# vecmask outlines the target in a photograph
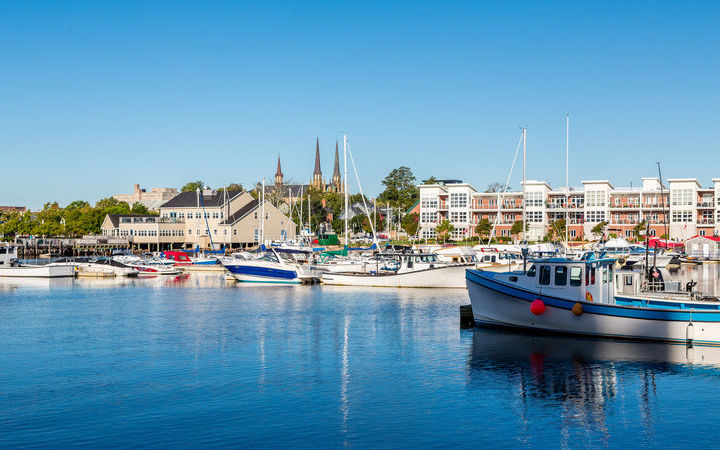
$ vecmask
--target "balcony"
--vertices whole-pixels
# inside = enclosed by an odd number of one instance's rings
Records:
[[[638,209],[640,208],[639,204],[612,204],[608,207],[611,209]]]
[[[715,220],[711,218],[700,218],[698,219],[697,220],[697,225],[713,225],[715,224]]]
[[[711,202],[698,202],[697,205],[698,208],[713,209],[715,208],[715,204],[712,200]]]

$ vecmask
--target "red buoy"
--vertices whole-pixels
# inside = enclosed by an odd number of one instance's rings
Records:
[[[546,308],[544,303],[542,300],[538,298],[531,303],[530,309],[532,314],[537,315],[542,315],[545,311]]]

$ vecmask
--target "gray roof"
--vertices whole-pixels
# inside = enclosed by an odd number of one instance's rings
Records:
[[[110,220],[114,228],[117,228],[119,225],[119,219],[122,217],[155,217],[157,218],[158,216],[154,214],[108,214],[107,216]]]
[[[249,214],[252,210],[256,209],[259,204],[259,200],[253,199],[247,204],[231,215],[226,218],[221,224],[226,225],[230,225],[236,222],[244,217]]]
[[[195,207],[198,205],[198,201],[196,192],[192,191],[190,192],[182,192],[162,205],[161,208],[180,208]],[[202,199],[201,206],[210,207],[218,207],[224,205],[225,195],[224,191],[212,191],[215,193],[211,195],[202,195]],[[242,193],[243,191],[234,190],[236,191],[227,191],[227,199],[231,200]]]

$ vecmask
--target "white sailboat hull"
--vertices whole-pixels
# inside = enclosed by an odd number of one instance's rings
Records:
[[[401,273],[374,274],[352,273],[322,273],[322,283],[330,285],[338,285],[380,287],[413,288],[465,288],[465,270],[474,265],[454,265]]]
[[[27,265],[29,266],[9,267],[4,267],[0,266],[0,277],[29,278],[52,278],[71,277],[75,276],[75,268],[72,266],[35,265]]]

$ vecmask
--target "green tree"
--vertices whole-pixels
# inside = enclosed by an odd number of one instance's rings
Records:
[[[528,230],[528,225],[526,222],[525,227],[523,231],[523,222],[520,220],[514,222],[510,230],[511,234],[517,237],[524,231]]]
[[[475,228],[475,233],[482,238],[488,237],[492,230],[492,224],[489,220],[484,218],[479,221]]]
[[[227,186],[224,186],[217,189],[217,191],[222,191],[226,190],[231,191],[242,191],[243,187],[241,183],[232,183]]]
[[[150,214],[150,212],[148,208],[143,204],[139,202],[134,202],[130,210],[131,214]]]
[[[647,226],[647,222],[648,221],[644,220],[643,221],[636,225],[633,229],[633,233],[636,240],[636,241],[640,241],[641,239],[642,234],[648,230],[646,230]]]
[[[181,188],[181,192],[194,192],[198,189],[203,189],[204,187],[204,183],[200,180],[196,181],[192,181],[187,183]]]
[[[407,214],[402,217],[401,221],[401,225],[404,231],[410,236],[415,236],[419,227],[419,217],[417,213],[410,213],[412,214]]]
[[[388,204],[392,207],[400,207],[406,210],[417,201],[419,193],[417,186],[415,184],[416,180],[410,168],[403,166],[392,170],[389,175],[384,178],[382,182],[386,189],[378,196],[378,202],[383,205]]]
[[[430,185],[436,184],[438,183],[438,179],[434,176],[430,176],[429,178],[423,181],[423,184]]]
[[[494,182],[489,184],[485,192],[488,193],[495,193],[502,192],[506,190],[506,185],[503,183],[498,182]]]
[[[445,241],[448,235],[453,232],[455,228],[453,224],[449,220],[445,220],[436,226],[435,230],[439,240],[441,238]]]
[[[556,241],[565,239],[565,235],[566,223],[565,219],[559,219],[550,223],[548,234],[548,240]]]
[[[591,230],[591,231],[594,235],[598,237],[602,237],[608,224],[608,222],[602,221],[604,222],[597,223]]]

